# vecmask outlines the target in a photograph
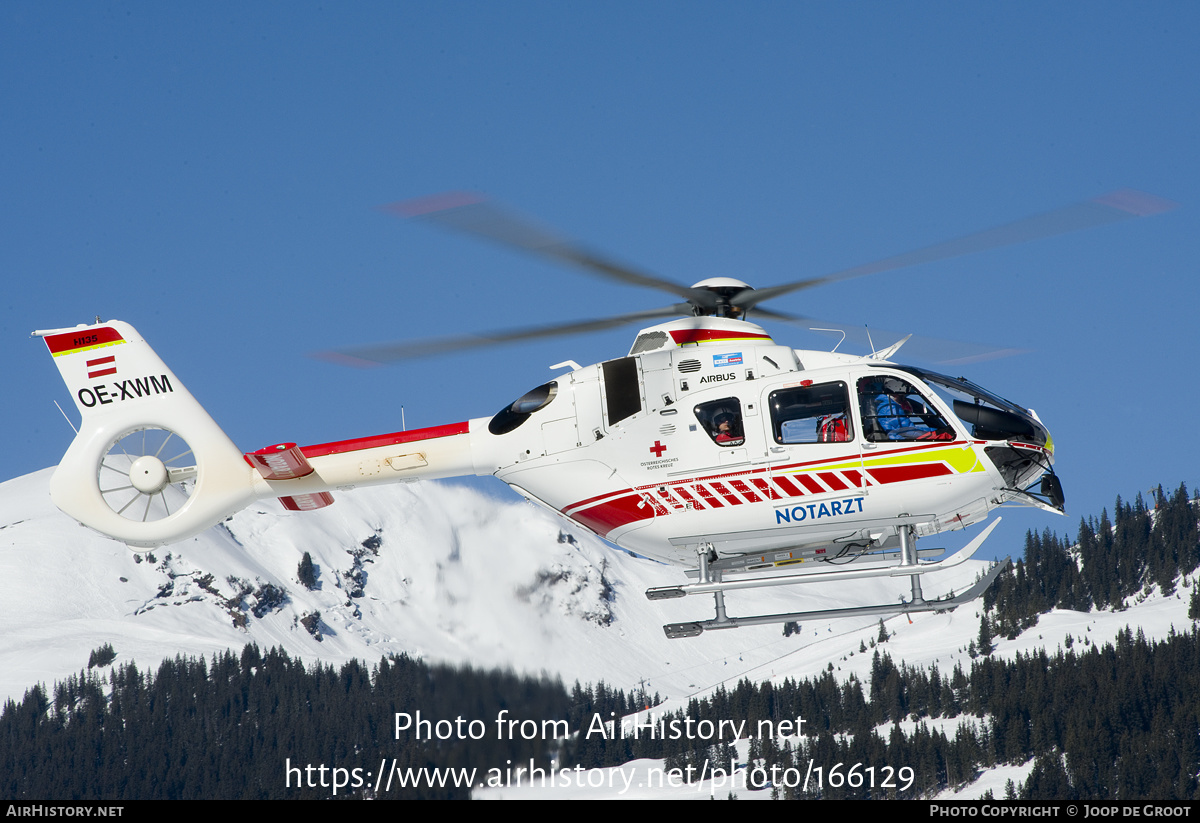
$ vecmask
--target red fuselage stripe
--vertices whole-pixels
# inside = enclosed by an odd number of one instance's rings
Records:
[[[728,501],[732,505],[741,505],[744,501],[732,493],[726,486],[714,480],[711,484],[713,489]]]
[[[780,497],[779,493],[763,478],[752,478],[751,483],[763,493],[766,498],[773,499],[779,499]]]
[[[729,341],[729,343],[755,341],[772,341],[768,335],[759,333],[735,332],[712,329],[686,329],[682,330],[671,330],[670,335],[677,345],[684,345],[704,341]]]
[[[708,508],[722,508],[727,504],[736,506],[761,500],[742,478],[771,500],[815,494],[827,494],[868,485],[867,475],[879,485],[953,474],[953,470],[941,462],[913,465],[876,467],[865,471],[843,468],[840,476],[832,472],[780,474],[758,477],[747,476],[763,473],[766,469],[760,469],[668,482],[668,492],[660,494],[669,500],[672,492],[688,500],[688,488],[700,498],[696,502]],[[579,520],[603,535],[620,526],[653,516],[650,504],[634,509],[629,503],[646,502],[635,492],[656,489],[663,484],[653,484],[632,489],[628,488],[614,490],[587,498],[565,507],[561,511],[574,519]],[[824,460],[773,467],[772,472],[830,461]],[[926,450],[932,446],[922,445],[914,448],[903,448],[883,454]],[[829,487],[822,486],[817,477],[824,481]],[[931,447],[943,447],[947,444],[938,443]],[[784,493],[779,495],[771,483]]]
[[[604,537],[618,527],[634,522],[652,518],[655,513],[654,508],[646,503],[639,494],[633,494],[605,502],[574,513],[571,517]]]
[[[701,508],[698,502],[685,488],[681,486],[675,489],[676,493],[688,503],[693,504],[693,508]]]
[[[752,503],[762,502],[758,495],[754,493],[744,481],[735,479],[730,481],[730,485]]]
[[[926,463],[916,465],[872,468],[867,470],[868,474],[880,483],[886,484],[953,474],[952,469],[941,463]]]
[[[305,457],[312,458],[335,454],[447,437],[469,433],[469,422],[464,422],[367,437],[300,447]]]
[[[791,475],[800,481],[808,491],[814,494],[819,494],[827,491],[813,478],[806,474],[799,475]]]
[[[840,491],[846,488],[845,484],[834,472],[822,472],[817,474],[821,480],[825,482],[829,487],[835,491]]]
[[[787,476],[780,475],[773,478],[776,485],[782,489],[790,496],[794,497],[803,496],[804,492],[795,486]]]

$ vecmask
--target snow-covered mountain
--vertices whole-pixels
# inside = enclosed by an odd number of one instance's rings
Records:
[[[46,492],[49,470],[0,484],[0,602],[5,630],[0,646],[0,695],[18,697],[36,680],[49,682],[80,670],[95,647],[111,642],[121,659],[153,664],[166,655],[208,653],[253,641],[311,659],[372,658],[401,651],[434,660],[513,668],[629,688],[643,682],[665,696],[687,697],[734,678],[794,674],[837,653],[825,641],[850,630],[842,624],[807,626],[801,636],[784,637],[779,626],[708,633],[690,640],[667,640],[661,624],[711,616],[711,600],[700,598],[652,603],[642,594],[647,587],[683,581],[682,571],[621,552],[533,505],[495,500],[469,487],[440,483],[421,483],[339,493],[336,504],[318,512],[291,513],[272,502],[241,512],[217,528],[183,543],[139,553],[76,524],[53,507]],[[789,611],[898,595],[857,585],[836,591],[771,592],[728,596],[730,612]],[[306,551],[315,565],[317,586],[311,591],[299,582],[298,567]],[[973,568],[937,585],[961,589],[979,570]]]
[[[48,498],[48,470],[0,484],[0,697],[18,699],[35,682],[51,683],[85,668],[91,650],[110,642],[118,659],[153,668],[164,656],[204,654],[245,645],[278,646],[308,660],[341,661],[404,652],[428,659],[518,670],[657,692],[668,699],[667,709],[740,679],[803,678],[828,668],[869,679],[871,656],[859,650],[878,635],[878,619],[864,618],[808,622],[797,635],[784,636],[779,625],[707,633],[695,639],[667,640],[661,624],[712,616],[708,598],[649,602],[642,594],[647,587],[683,582],[681,570],[631,556],[533,505],[494,499],[468,486],[422,483],[338,493],[336,505],[316,512],[290,513],[274,502],[245,510],[215,529],[175,546],[139,553],[86,529],[57,511]],[[1150,639],[1190,628],[1185,593],[1151,594],[1124,613],[1053,612],[1016,640],[997,642],[997,654],[1009,655],[1042,647],[1052,651],[1071,637],[1106,643],[1127,625],[1140,627]],[[950,671],[979,632],[979,610],[967,605],[952,613],[892,617],[887,622],[892,660]],[[727,595],[729,613],[779,612],[896,600],[908,583],[873,581],[819,589],[803,586]],[[974,562],[923,580],[927,597],[965,589],[986,564]],[[311,590],[300,582],[299,565],[306,552],[312,559],[317,583]],[[956,550],[969,536],[953,535],[943,545]]]

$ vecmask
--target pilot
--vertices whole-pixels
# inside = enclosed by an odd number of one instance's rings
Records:
[[[741,430],[741,425],[737,415],[727,409],[722,408],[713,416],[713,438],[718,444],[727,445],[740,445],[744,440],[744,436]]]
[[[873,398],[873,405],[876,421],[888,440],[899,441],[952,439],[952,433],[939,431],[930,426],[920,417],[913,418],[914,410],[911,402],[901,390],[895,391],[885,386],[882,391]]]

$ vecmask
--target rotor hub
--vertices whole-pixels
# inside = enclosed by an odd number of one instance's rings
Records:
[[[700,301],[690,300],[693,306],[693,313],[697,316],[711,316],[744,319],[745,308],[735,303],[734,298],[747,292],[752,292],[753,288],[741,280],[725,277],[714,277],[697,282],[690,288],[713,294],[713,299]]]
[[[165,464],[158,457],[151,455],[145,455],[134,460],[130,467],[129,473],[130,481],[139,492],[152,495],[158,493],[167,485],[169,476]]]

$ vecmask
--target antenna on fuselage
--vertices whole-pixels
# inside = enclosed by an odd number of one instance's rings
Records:
[[[63,409],[61,405],[60,406],[57,400],[53,401],[55,405],[66,420],[75,433],[78,434],[79,430],[77,428]]]
[[[839,332],[842,336],[832,349],[831,353],[836,352],[837,349],[846,338],[846,333],[844,329],[830,329],[810,327],[810,331],[823,332]]]

